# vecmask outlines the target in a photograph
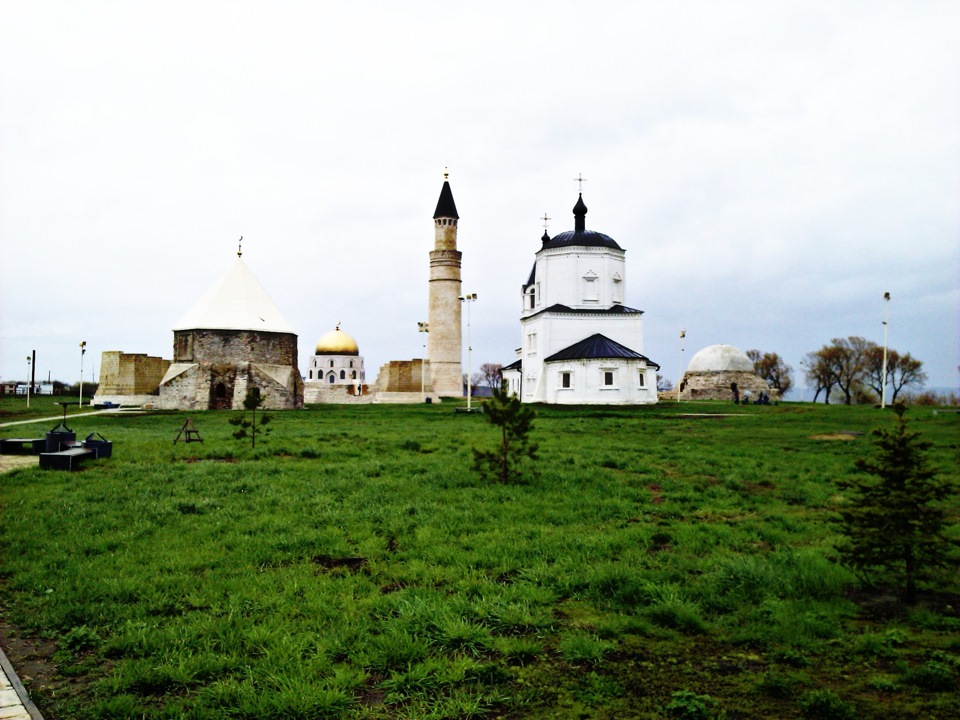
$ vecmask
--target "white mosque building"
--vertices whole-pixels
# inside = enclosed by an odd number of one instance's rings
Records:
[[[561,233],[552,238],[545,232],[528,280],[522,287],[521,342],[517,360],[502,370],[511,391],[524,401],[563,404],[649,404],[657,402],[656,375],[659,365],[643,355],[643,311],[624,305],[626,286],[625,252],[610,236],[585,228],[586,208],[581,193],[574,208],[575,230]]]
[[[320,381],[327,385],[347,385],[355,388],[365,383],[365,374],[363,360],[359,353],[359,348],[355,340],[340,328],[339,322],[333,330],[326,333],[318,340],[308,373],[307,381]]]

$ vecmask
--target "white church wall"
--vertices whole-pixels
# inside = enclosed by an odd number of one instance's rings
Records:
[[[579,360],[550,362],[544,365],[540,386],[541,392],[537,401],[559,404],[645,404],[657,402],[655,370],[646,367],[646,363],[636,360],[610,359],[585,359]],[[568,384],[565,388],[564,374],[568,375]],[[611,375],[611,383],[607,384],[607,372]]]
[[[622,303],[625,295],[625,263],[623,253],[607,248],[562,248],[543,250],[538,254],[535,278],[537,285],[537,296],[533,311],[557,304],[563,304],[575,308],[609,307],[616,302]],[[596,288],[588,297],[585,280],[589,275],[593,277]],[[614,282],[615,275],[621,279],[619,283]]]

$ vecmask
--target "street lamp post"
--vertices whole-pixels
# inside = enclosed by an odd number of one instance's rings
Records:
[[[426,335],[423,339],[424,356],[421,360],[421,403],[425,402],[425,379],[424,381],[425,374],[426,352]],[[429,326],[428,322],[418,322],[418,331],[421,333],[429,333]]]
[[[31,378],[31,371],[32,363],[31,356],[27,356],[26,359],[28,367],[28,371],[26,385],[26,407],[29,408],[30,406]]]
[[[802,403],[804,400],[804,395],[806,379],[805,365],[805,361],[801,360],[799,364],[803,381],[799,383],[800,391],[800,402]]]
[[[885,408],[887,377],[888,332],[888,309],[890,297],[890,293],[886,291],[884,294],[885,308],[883,325],[884,335],[882,369],[882,380],[881,403],[881,408]]]
[[[467,400],[468,398],[467,412],[471,411],[472,392],[471,363],[471,353],[472,349],[470,335],[470,304],[477,300],[477,293],[462,295],[458,299],[466,304],[467,310],[467,371]]]
[[[81,353],[80,364],[80,375],[79,398],[79,407],[82,408],[83,392],[83,358],[86,351],[86,341],[81,341],[79,345]]]
[[[682,360],[683,356],[683,340],[685,337],[685,329],[681,329],[680,334],[680,346],[679,365],[677,385],[677,401],[680,402],[680,398],[683,372],[683,364]]]

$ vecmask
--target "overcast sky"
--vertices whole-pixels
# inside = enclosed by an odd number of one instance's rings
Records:
[[[471,309],[472,363],[513,361],[520,338],[520,287],[529,274],[548,214],[550,235],[571,229],[580,173],[589,228],[611,235],[627,252],[626,304],[645,310],[645,353],[675,379],[680,365],[679,330],[686,328],[684,363],[699,349],[718,342],[779,353],[796,369],[803,355],[839,336],[860,335],[882,344],[883,292],[891,292],[889,345],[924,361],[930,386],[958,388],[960,287],[960,3],[927,1],[577,2],[58,2],[1,0],[0,16],[0,379],[24,379],[29,352],[37,350],[37,379],[78,380],[81,340],[87,340],[86,381],[105,349],[172,357],[173,324],[231,265],[242,234],[245,261],[298,333],[301,372],[305,373],[317,339],[337,323],[357,340],[372,383],[382,362],[423,355],[416,322],[425,320],[434,210],[447,166],[458,211],[464,291],[479,294]]]

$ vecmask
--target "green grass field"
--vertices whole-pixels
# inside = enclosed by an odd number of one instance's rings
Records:
[[[869,430],[896,418],[875,408],[790,404],[773,407],[666,403],[644,408],[540,408],[533,435],[542,450],[535,477],[514,486],[482,483],[472,469],[471,447],[493,447],[497,432],[478,415],[454,415],[450,405],[323,407],[275,414],[255,449],[231,436],[230,413],[190,413],[205,443],[172,443],[186,414],[77,417],[67,421],[80,438],[96,430],[114,442],[113,456],[73,473],[20,469],[0,475],[0,615],[7,633],[47,648],[48,674],[26,683],[47,719],[126,718],[935,718],[960,718],[960,581],[924,595],[914,608],[859,591],[854,577],[834,561],[836,479],[853,472],[854,459],[870,452]],[[907,416],[935,445],[930,458],[944,473],[958,474],[960,416],[917,408]],[[18,419],[23,401],[5,400],[0,421]],[[2,429],[0,435],[43,434],[41,424]],[[61,413],[48,399],[35,417]]]

